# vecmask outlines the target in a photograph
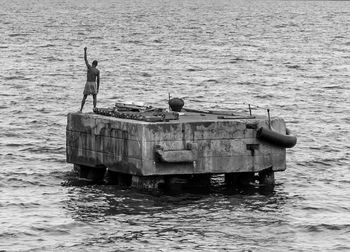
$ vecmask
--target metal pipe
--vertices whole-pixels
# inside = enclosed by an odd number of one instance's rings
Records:
[[[171,111],[170,102],[171,96],[169,91],[168,95],[168,99],[169,111]]]
[[[270,109],[267,109],[268,117],[268,124],[270,130],[271,128],[271,122],[270,113]]]
[[[295,146],[297,142],[297,138],[295,136],[289,135],[280,134],[280,133],[262,127],[257,130],[256,138],[258,139],[280,147],[287,148],[291,148]]]

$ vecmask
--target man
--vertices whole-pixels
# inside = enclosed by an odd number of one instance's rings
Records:
[[[87,58],[87,47],[85,47],[84,50],[84,58],[87,68],[87,82],[86,82],[83,94],[84,95],[81,103],[81,107],[80,112],[82,112],[86,99],[88,95],[92,95],[93,97],[93,106],[95,109],[97,102],[97,93],[99,92],[100,76],[100,71],[95,67],[99,64],[98,63],[95,59],[92,63],[92,65],[89,64]]]

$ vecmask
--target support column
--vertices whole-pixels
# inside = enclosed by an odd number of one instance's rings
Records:
[[[106,180],[107,184],[112,184],[121,186],[123,188],[127,188],[131,186],[132,179],[132,175],[118,172],[113,172],[115,171],[108,170],[106,177]]]
[[[164,186],[164,180],[163,176],[141,176],[133,175],[132,177],[131,186],[137,189],[141,190],[154,191],[158,191],[163,184]]]
[[[275,184],[274,172],[271,166],[271,168],[264,170],[260,172],[259,173],[258,178],[259,176],[259,184],[265,186],[274,186]]]
[[[89,180],[92,182],[102,181],[104,178],[106,170],[106,167],[104,166],[91,167],[82,165],[79,165],[75,164],[74,166],[74,170],[78,171],[79,177],[79,178]]]
[[[252,172],[247,172],[243,173],[229,173],[225,174],[225,182],[227,186],[230,186],[238,188],[241,187],[246,187],[255,182],[255,174]]]

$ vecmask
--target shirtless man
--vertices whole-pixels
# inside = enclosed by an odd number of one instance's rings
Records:
[[[92,65],[89,64],[87,58],[87,47],[85,47],[84,50],[84,58],[87,68],[87,82],[86,82],[83,94],[84,95],[81,103],[81,107],[80,112],[82,112],[86,99],[88,95],[92,95],[93,97],[93,106],[95,109],[97,102],[97,93],[99,92],[100,76],[100,71],[95,67],[99,64],[98,63],[95,59],[92,63]]]

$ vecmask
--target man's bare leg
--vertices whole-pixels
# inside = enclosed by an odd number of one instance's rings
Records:
[[[93,95],[93,107],[96,108],[97,102],[97,95],[95,95],[97,94]]]
[[[81,113],[85,104],[86,98],[87,100],[87,95],[84,95],[81,103],[81,107],[80,111]]]

